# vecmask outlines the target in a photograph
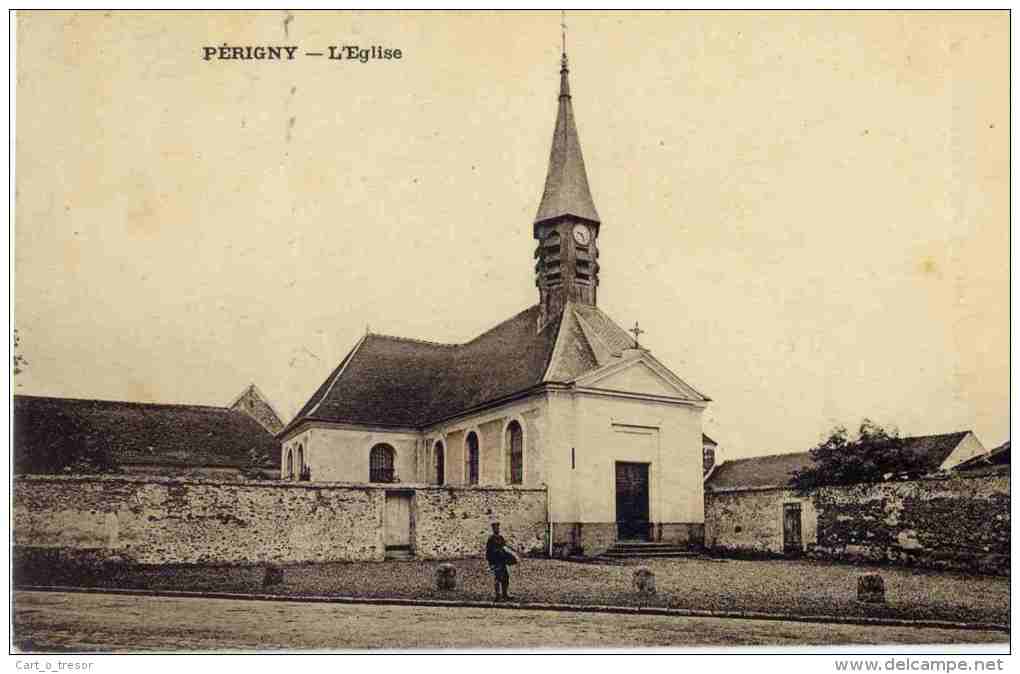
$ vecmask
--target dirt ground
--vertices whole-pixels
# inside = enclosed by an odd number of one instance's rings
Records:
[[[651,598],[636,594],[631,587],[634,566],[578,563],[544,559],[526,559],[512,570],[511,594],[520,601],[584,604],[649,605],[702,610],[747,611],[788,614],[887,617],[972,622],[1009,623],[1009,579],[888,566],[866,567],[819,562],[782,560],[760,561],[685,558],[650,560],[645,564],[656,574],[657,594]],[[240,592],[265,592],[277,594],[489,600],[493,592],[492,578],[483,559],[453,560],[458,574],[458,589],[449,593],[435,590],[434,574],[439,562],[422,561],[293,565],[284,567],[283,583],[262,588],[263,567],[135,567],[92,579],[58,578],[52,584],[83,584],[109,587]],[[857,576],[865,572],[878,572],[885,578],[887,605],[862,604],[856,601]]]
[[[1008,634],[1000,632],[839,625],[753,620],[685,618],[523,610],[342,605],[314,603],[126,596],[72,593],[16,592],[14,599],[14,646],[26,652],[126,652],[295,650],[322,651],[350,649],[440,649],[543,648],[594,649],[621,648],[775,646],[873,644],[1000,644],[1008,651]]]

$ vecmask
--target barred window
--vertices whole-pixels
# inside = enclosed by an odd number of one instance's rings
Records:
[[[523,480],[523,433],[520,425],[517,421],[513,421],[508,426],[506,432],[506,448],[507,452],[506,481],[510,484],[522,484]]]
[[[467,482],[470,486],[479,484],[479,444],[478,437],[475,432],[471,432],[467,435],[466,442],[466,464]]]
[[[389,444],[377,444],[371,449],[370,456],[370,470],[369,481],[376,483],[389,483],[395,481],[394,466],[395,451]]]
[[[293,458],[292,451],[288,449],[286,456],[284,479],[289,479],[293,478],[294,474],[293,469]]]

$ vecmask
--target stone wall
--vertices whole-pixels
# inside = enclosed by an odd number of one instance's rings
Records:
[[[25,476],[14,480],[14,543],[20,548],[44,548],[118,558],[135,563],[286,563],[383,560],[385,555],[384,517],[387,486],[286,481],[237,482],[120,476]],[[544,489],[480,488],[446,488],[401,485],[413,493],[411,519],[416,555],[435,559],[482,555],[491,519],[502,521],[507,539],[523,553],[544,550],[546,514]]]
[[[501,533],[511,547],[525,554],[545,555],[547,546],[546,493],[544,489],[523,488],[453,487],[433,487],[415,489],[413,501],[414,551],[419,558],[435,559],[484,556],[484,544],[491,532],[491,522],[497,520],[501,523]]]
[[[1010,509],[1009,474],[969,477],[957,475],[908,481],[821,488],[803,494],[790,489],[706,491],[705,545],[720,552],[783,554],[783,508],[786,503],[801,503],[803,552],[812,557],[858,561],[885,561],[932,568],[945,568],[998,573],[1009,573]]]
[[[810,497],[789,489],[755,489],[720,492],[706,490],[706,515],[705,529],[706,547],[717,550],[729,550],[768,554],[782,554],[784,549],[783,528],[783,508],[786,503],[800,503],[802,515],[802,538],[808,549],[815,541],[815,513],[813,501]]]
[[[868,561],[885,560],[937,568],[957,568],[1009,574],[1010,553],[1010,481],[1007,473],[1002,475],[932,479],[820,489],[814,498],[818,514],[817,542],[812,552],[817,555]]]

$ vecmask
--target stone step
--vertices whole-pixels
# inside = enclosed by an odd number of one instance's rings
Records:
[[[677,550],[681,550],[686,551],[691,549],[691,546],[682,544],[660,543],[634,544],[618,544],[613,545],[611,549],[621,551],[643,552],[648,551]]]
[[[680,551],[690,551],[694,549],[690,546],[678,545],[665,545],[661,546],[644,546],[640,547],[634,546],[612,546],[610,549],[615,551],[641,553],[642,552]]]
[[[639,552],[617,551],[611,549],[601,556],[613,559],[653,558],[671,557],[674,558],[695,556],[699,553],[688,550],[664,551],[645,551]]]
[[[611,559],[644,558],[679,557],[696,556],[701,551],[697,547],[685,544],[665,542],[635,541],[623,541],[617,543],[604,553],[603,557]]]

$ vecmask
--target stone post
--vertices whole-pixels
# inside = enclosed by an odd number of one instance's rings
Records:
[[[647,595],[653,595],[656,591],[655,574],[648,567],[640,566],[635,569],[633,573],[633,589],[640,594]]]
[[[859,576],[857,584],[857,598],[860,602],[881,604],[885,603],[885,589],[884,580],[882,576],[876,573],[868,573]]]
[[[444,563],[437,568],[435,576],[437,589],[443,591],[448,591],[456,589],[456,569],[452,564]]]
[[[265,566],[262,584],[263,587],[267,587],[282,584],[284,577],[284,573],[282,567],[270,564]]]

